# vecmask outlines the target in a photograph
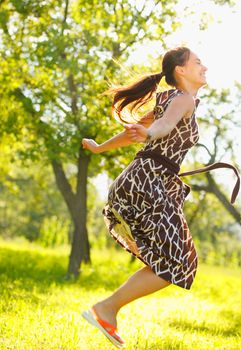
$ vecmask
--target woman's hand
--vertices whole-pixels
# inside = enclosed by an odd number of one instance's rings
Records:
[[[148,134],[147,128],[140,124],[124,124],[124,126],[126,130],[126,132],[131,141],[138,142],[145,142],[146,138],[147,138]]]
[[[100,153],[98,152],[99,150],[99,144],[97,144],[94,140],[85,138],[82,141],[82,145],[84,149],[88,149],[89,150],[93,153]]]

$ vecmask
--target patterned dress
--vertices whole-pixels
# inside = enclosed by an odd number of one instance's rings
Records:
[[[151,268],[156,275],[176,285],[189,290],[196,274],[198,259],[197,254],[183,211],[184,200],[190,191],[189,186],[182,182],[178,175],[174,174],[164,164],[156,164],[152,158],[135,158],[129,165],[115,180],[110,187],[107,204],[103,210],[105,220],[110,233],[117,242]],[[191,117],[182,118],[173,130],[166,136],[148,143],[141,150],[158,152],[180,165],[189,149],[197,143],[199,137],[197,124],[194,111]],[[162,117],[165,110],[173,98],[183,93],[179,90],[173,89],[157,94],[156,105],[154,109],[154,118],[158,119]],[[196,100],[196,107],[199,101]]]

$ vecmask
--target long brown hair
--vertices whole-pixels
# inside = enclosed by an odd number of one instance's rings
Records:
[[[105,93],[109,94],[113,94],[112,111],[115,116],[122,122],[127,122],[122,117],[122,112],[124,108],[128,106],[128,110],[131,114],[152,99],[153,95],[157,88],[163,76],[165,76],[166,83],[172,86],[176,86],[177,83],[174,76],[174,70],[176,66],[184,66],[189,58],[190,54],[190,49],[183,47],[178,47],[167,52],[164,56],[162,62],[162,72],[155,74],[151,74],[143,77],[139,79],[133,83],[129,85],[120,87],[112,87]]]

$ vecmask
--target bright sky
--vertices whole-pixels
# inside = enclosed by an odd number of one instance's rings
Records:
[[[207,8],[213,16],[213,23],[209,24],[207,31],[201,31],[190,21],[185,21],[183,28],[170,40],[175,44],[183,38],[192,49],[199,55],[203,62],[208,67],[207,80],[209,85],[216,88],[223,88],[232,86],[235,80],[241,82],[241,71],[240,67],[241,57],[241,51],[238,42],[238,37],[241,32],[241,2],[238,0],[239,4],[233,8],[227,6],[208,5]],[[201,2],[210,3],[206,0]],[[196,15],[197,20],[200,15]],[[193,19],[195,20],[195,15]]]
[[[166,40],[166,44],[171,48],[184,44],[192,49],[199,56],[202,61],[208,68],[207,76],[209,85],[216,88],[222,87],[223,88],[233,85],[234,80],[241,81],[241,71],[240,67],[241,57],[241,52],[239,42],[239,35],[241,32],[241,1],[237,0],[237,4],[232,7],[225,5],[215,5],[213,0],[181,0],[176,8],[182,22],[182,26]],[[150,44],[149,46],[139,47],[133,55],[136,64],[148,61],[148,56],[151,55],[157,58],[166,52],[161,52],[157,45]],[[211,22],[208,26],[207,30],[199,30],[199,25],[202,14],[206,12],[206,16]],[[187,17],[187,11],[190,13]]]
[[[241,53],[239,36],[241,32],[241,1],[237,0],[237,4],[232,7],[225,5],[221,6],[215,5],[213,1],[209,0],[181,0],[176,9],[179,14],[180,18],[183,18],[182,27],[170,36],[166,41],[169,48],[184,45],[188,46],[197,54],[208,69],[207,76],[208,85],[217,89],[232,88],[235,80],[241,83]],[[157,45],[150,44],[150,46],[140,47],[136,50],[132,57],[137,65],[139,63],[147,62],[150,55],[158,58],[166,52],[161,52]],[[100,174],[94,181],[98,188],[101,188],[101,198],[106,199],[108,186],[107,179],[105,175]],[[211,21],[206,31],[201,31],[198,26],[201,16],[204,11]],[[190,14],[184,16],[184,9],[187,8]]]

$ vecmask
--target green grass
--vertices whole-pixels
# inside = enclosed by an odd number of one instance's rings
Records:
[[[77,282],[72,282],[64,280],[68,258],[68,251],[45,249],[28,244],[0,242],[0,349],[33,350],[45,350],[49,349],[64,350],[110,350],[115,349],[107,339],[96,329],[88,324],[81,316],[81,311],[88,308],[97,301],[107,296],[142,265],[138,260],[131,265],[129,254],[124,251],[106,250],[92,252],[93,266],[83,266],[83,271]],[[118,324],[119,332],[126,341],[126,350],[223,350],[229,349],[236,350],[241,348],[241,270],[200,265],[195,281],[190,291],[172,285],[165,289],[149,296],[138,300],[128,305],[121,310],[118,317]]]

